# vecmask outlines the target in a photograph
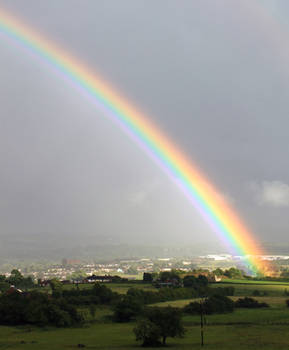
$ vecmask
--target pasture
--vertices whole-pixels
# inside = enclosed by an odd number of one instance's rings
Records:
[[[131,350],[133,349],[142,349],[135,341],[132,330],[135,323],[115,324],[101,323],[97,323],[85,328],[65,329],[45,329],[21,327],[0,327],[0,349],[23,350],[51,350],[78,349],[77,344],[84,344],[87,349]],[[289,329],[288,325],[270,325],[258,324],[254,325],[235,324],[231,325],[213,325],[205,327],[205,348],[211,349],[234,350],[245,350],[249,349],[260,350],[287,350],[289,346]],[[195,325],[190,325],[186,320],[186,327],[187,331],[184,339],[168,339],[168,349],[180,349],[184,350],[195,349],[200,349],[200,331],[199,327]]]
[[[237,309],[232,313],[228,314],[210,315],[205,316],[205,348],[209,349],[236,350],[252,349],[257,350],[284,350],[289,348],[289,310],[286,306],[285,301],[288,297],[284,296],[284,291],[287,285],[283,283],[246,283],[246,281],[230,281],[235,288],[235,296],[231,298],[235,300],[240,296],[252,296],[252,292],[257,289],[262,293],[267,292],[266,296],[255,297],[260,301],[268,303],[271,307],[264,309]],[[89,309],[83,308],[79,309],[88,321],[85,326],[77,328],[54,328],[48,327],[44,328],[32,327],[0,327],[0,349],[22,350],[51,350],[78,349],[77,344],[84,344],[87,349],[133,350],[141,348],[134,338],[133,329],[136,323],[113,323],[110,317],[113,313],[109,307],[98,306],[94,317],[89,313]],[[200,349],[200,337],[199,316],[184,315],[183,319],[186,330],[185,338],[168,339],[168,349]],[[120,293],[125,293],[128,288],[133,287],[149,290],[154,288],[149,284],[123,283],[125,284],[108,284],[107,286]],[[155,304],[159,306],[171,305],[175,307],[182,307],[195,299],[189,300],[179,300]],[[228,286],[228,283],[212,284],[212,287]],[[88,288],[88,285],[80,285],[79,288]],[[64,288],[74,288],[74,286],[67,286]]]
[[[132,282],[125,282],[123,283],[104,283],[104,284],[115,292],[122,294],[125,294],[129,288],[137,288],[147,290],[151,290],[155,291],[156,290],[149,282],[148,284]],[[63,285],[63,290],[67,290],[79,288],[80,289],[87,289],[92,288],[92,284],[88,283],[84,283],[82,284],[78,284],[78,288],[76,284],[71,284]],[[45,287],[41,289],[49,291],[51,287]]]

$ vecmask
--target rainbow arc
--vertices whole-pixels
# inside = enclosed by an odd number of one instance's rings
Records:
[[[256,272],[264,269],[264,262],[257,257],[263,253],[259,245],[254,239],[252,234],[241,220],[237,214],[230,206],[209,180],[184,154],[151,120],[112,89],[106,81],[98,76],[87,67],[60,48],[25,25],[19,20],[0,9],[0,34],[23,49],[28,51],[55,70],[63,78],[69,81],[72,86],[77,89],[108,116],[144,150],[160,167],[182,191],[188,199],[223,242],[229,246],[233,254],[245,256],[252,270]]]

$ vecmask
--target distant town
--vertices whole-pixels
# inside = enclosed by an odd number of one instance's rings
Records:
[[[103,276],[108,275],[116,275],[127,278],[128,280],[141,279],[144,272],[162,272],[177,269],[187,272],[197,269],[212,271],[217,268],[221,268],[225,269],[233,267],[239,268],[249,274],[250,272],[246,265],[244,257],[227,254],[207,254],[209,255],[196,256],[189,259],[187,258],[182,259],[173,257],[161,258],[145,258],[123,259],[116,259],[104,262],[84,261],[75,259],[63,258],[59,263],[43,262],[33,263],[3,264],[0,268],[2,274],[8,276],[12,268],[16,268],[25,276],[30,276],[36,279],[47,280],[55,278],[61,281],[67,280],[76,281],[80,281],[88,276],[97,275]],[[272,274],[277,277],[287,273],[289,265],[289,256],[281,255],[266,255],[258,257],[259,259],[271,261],[273,268]]]

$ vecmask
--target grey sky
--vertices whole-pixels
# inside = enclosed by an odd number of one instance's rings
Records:
[[[61,46],[99,73],[158,124],[208,176],[222,193],[226,195],[257,237],[264,241],[287,240],[289,199],[288,134],[289,121],[288,116],[289,98],[288,68],[283,64],[289,50],[289,7],[286,1],[275,1],[273,9],[269,1],[264,9],[282,23],[284,36],[287,40],[287,48],[277,44],[280,39],[268,34],[268,23],[241,0],[158,1],[56,0],[1,0],[0,5],[21,18],[33,28]],[[69,235],[83,235],[84,241],[104,237],[136,242],[165,241],[174,242],[214,241],[218,240],[178,190],[154,164],[114,125],[75,91],[48,69],[0,37],[0,99],[1,103],[0,124],[0,235],[37,234],[39,238],[56,234],[65,241]]]

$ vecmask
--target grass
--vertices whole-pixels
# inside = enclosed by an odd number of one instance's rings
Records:
[[[268,304],[269,306],[274,307],[285,308],[286,306],[285,301],[289,298],[287,297],[253,297],[260,302],[264,302]],[[153,306],[163,307],[170,306],[175,307],[182,308],[192,302],[200,300],[197,298],[193,298],[195,299],[186,299],[170,301],[165,302],[161,302],[153,304]],[[230,298],[235,301],[241,297],[239,296],[235,296]]]
[[[125,350],[140,349],[139,344],[135,340],[132,330],[135,325],[134,323],[128,323],[124,324],[95,324],[87,328],[63,329],[44,329],[21,327],[23,328],[7,327],[0,327],[0,349],[23,350],[52,350],[77,349],[77,344],[84,344],[87,349],[96,349]],[[238,350],[248,349],[261,350],[287,350],[289,346],[289,327],[282,325],[240,325],[214,325],[205,327],[205,344],[207,349]],[[193,326],[187,325],[187,329],[186,336],[182,339],[168,339],[169,349],[200,349],[200,330],[198,326]]]
[[[130,282],[126,283],[102,283],[104,284],[115,292],[117,292],[121,294],[125,294],[129,288],[137,288],[147,290],[156,290],[150,283],[146,284]],[[82,289],[89,289],[93,287],[93,284],[88,283],[84,284],[78,284],[78,288],[81,290]],[[75,284],[66,284],[68,285],[63,285],[63,290],[68,290],[75,289],[77,288]],[[50,290],[50,287],[44,287],[46,288],[42,288],[42,290]]]
[[[270,281],[257,281],[253,280],[237,279],[225,279],[220,283],[235,284],[244,284],[265,285],[282,285],[289,288],[289,282]],[[219,282],[216,283],[219,284]]]
[[[271,306],[267,309],[236,309],[234,313],[217,315],[206,315],[205,336],[205,348],[212,350],[218,349],[225,350],[277,350],[289,350],[289,310],[284,303],[287,298],[283,294],[287,284],[256,281],[230,281],[235,288],[235,296],[231,298],[235,300],[240,296],[251,296],[253,291],[257,289],[261,292],[267,292],[269,296],[255,297],[260,301],[264,301]],[[134,339],[133,330],[135,323],[125,323],[119,324],[111,322],[108,316],[111,316],[111,309],[107,307],[97,307],[95,317],[91,316],[87,308],[80,308],[88,323],[85,327],[65,329],[26,327],[0,327],[0,349],[19,350],[59,350],[78,349],[77,344],[84,344],[86,349],[111,350],[126,350],[141,349],[139,345]],[[192,349],[200,349],[200,339],[199,316],[184,316],[183,320],[187,331],[184,339],[168,339],[169,349],[183,350]],[[108,284],[107,286],[120,293],[125,293],[129,287],[141,288],[148,290],[156,290],[149,284],[123,283],[125,284]],[[189,300],[180,300],[155,304],[159,306],[171,305],[177,307],[182,307],[195,299]],[[228,283],[212,284],[212,287],[228,286]],[[92,285],[80,285],[80,288],[88,288]],[[64,286],[67,288],[72,286]]]
[[[238,283],[240,282],[233,283],[231,279],[230,286],[234,286],[235,290],[235,295],[240,296],[252,296],[254,290],[257,290],[261,292],[266,292],[268,296],[274,296],[278,297],[285,296],[284,294],[286,288],[289,293],[289,284],[272,283],[272,284],[268,282],[264,283]],[[210,286],[212,287],[228,287],[228,282],[223,283],[223,282],[219,283],[215,283]]]

